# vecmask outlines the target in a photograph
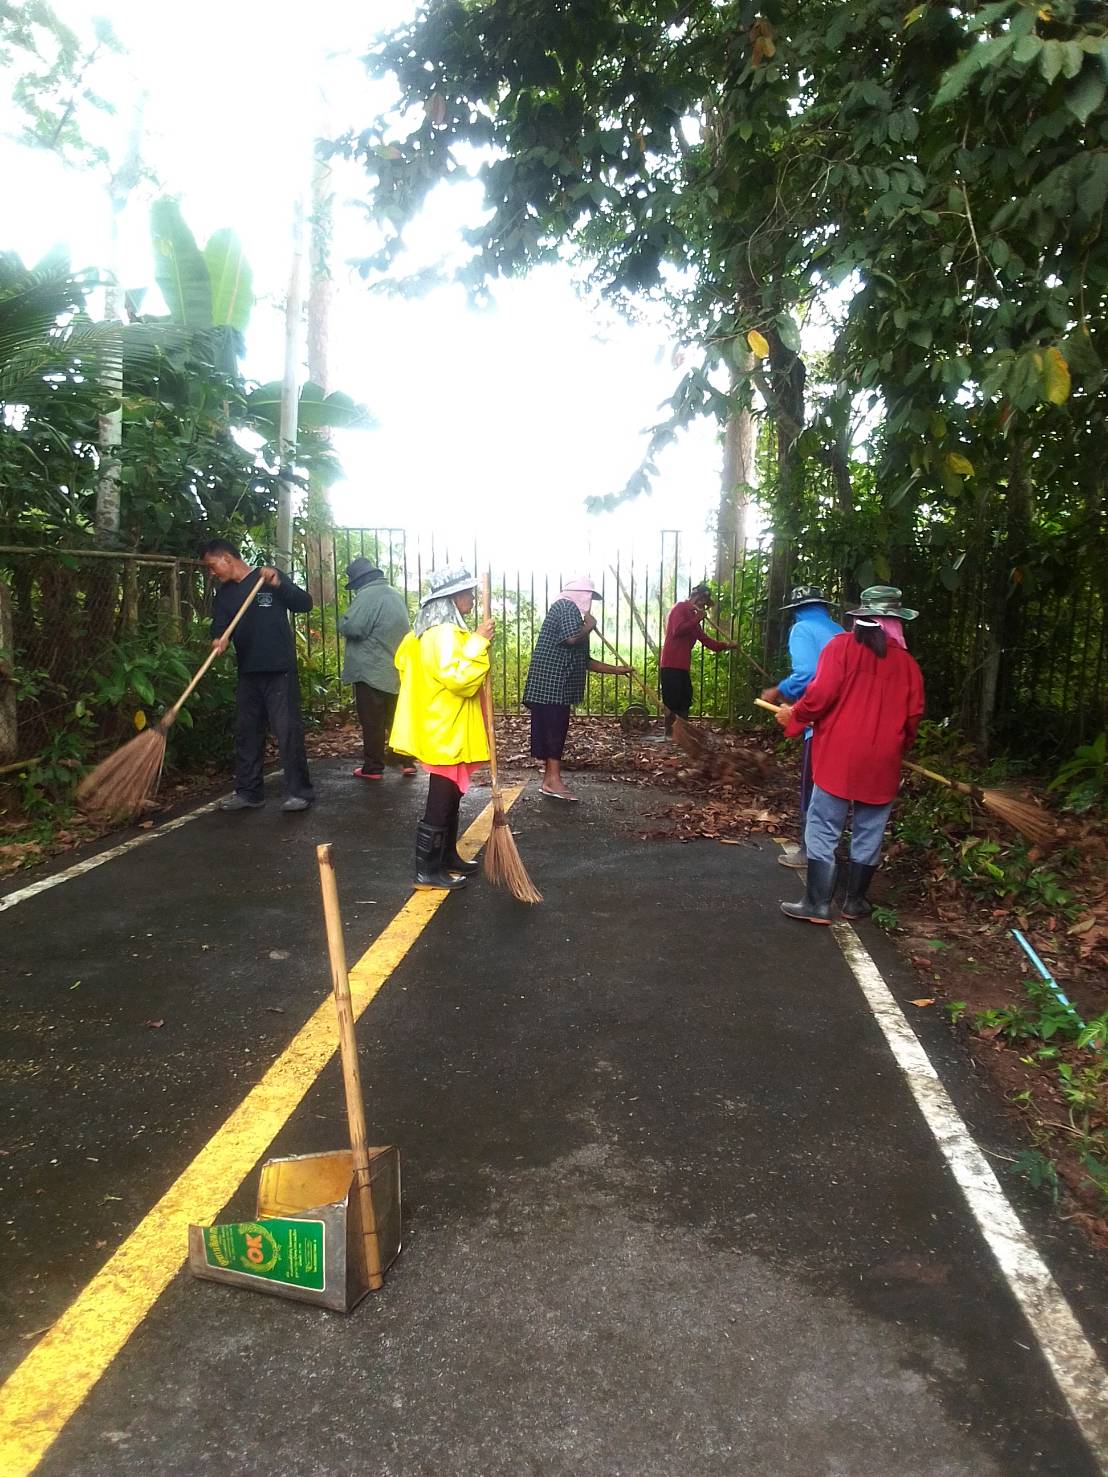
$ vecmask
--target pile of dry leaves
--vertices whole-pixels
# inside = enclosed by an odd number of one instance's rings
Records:
[[[648,731],[626,734],[610,719],[579,718],[572,723],[563,761],[567,770],[606,774],[613,782],[674,792],[674,802],[647,813],[656,826],[637,832],[642,840],[677,839],[685,842],[702,838],[735,845],[753,833],[779,834],[783,828],[795,835],[795,802],[792,783],[774,757],[769,742],[759,735],[745,736],[717,731],[704,724],[690,725],[692,740],[687,751],[663,738],[660,722]],[[500,764],[505,771],[527,772],[537,766],[528,753],[529,719],[507,716],[497,721]]]

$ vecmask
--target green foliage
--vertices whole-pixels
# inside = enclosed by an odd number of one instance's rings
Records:
[[[122,49],[109,23],[99,16],[91,21],[88,36],[63,23],[46,0],[2,0],[0,7],[0,76],[11,69],[10,96],[23,122],[18,138],[29,145],[47,148],[74,163],[105,163],[105,150],[87,138],[84,127],[99,113],[114,113],[113,105],[92,86],[98,61]]]
[[[1017,1158],[1013,1167],[1013,1172],[1026,1179],[1033,1189],[1047,1189],[1052,1203],[1057,1204],[1060,1194],[1060,1188],[1055,1162],[1037,1149],[1025,1149]]]
[[[1088,1184],[1097,1191],[1108,1209],[1108,1176],[1103,1172],[1108,1162],[1108,1011],[1082,1025],[1072,1008],[1066,1008],[1046,982],[1034,977],[1023,979],[1023,1000],[1010,1006],[985,1011],[974,1016],[974,1027],[989,1036],[1002,1036],[1010,1042],[1037,1041],[1044,1044],[1031,1056],[1022,1059],[1050,1067],[1058,1094],[1065,1107],[1072,1148],[1086,1171]],[[1015,1168],[1034,1185],[1047,1184],[1056,1200],[1059,1188],[1053,1162],[1034,1149],[1021,1155]],[[1016,1094],[1016,1100],[1035,1117],[1039,1113],[1031,1090]],[[1036,1131],[1040,1136],[1049,1125],[1040,1123]]]
[[[895,908],[881,905],[874,905],[870,915],[871,921],[877,926],[888,932],[894,932],[899,926],[899,914]]]
[[[1104,803],[1108,790],[1108,734],[1102,731],[1092,743],[1078,747],[1072,757],[1060,766],[1049,787],[1052,790],[1065,790],[1064,808],[1080,814]]]
[[[771,7],[634,0],[536,8],[526,0],[431,4],[370,52],[370,71],[397,79],[401,106],[333,145],[364,163],[383,244],[362,271],[387,281],[400,263],[406,226],[439,182],[479,180],[486,210],[454,275],[479,295],[491,280],[554,259],[577,261],[584,281],[635,313],[645,297],[664,307],[686,365],[639,469],[597,507],[648,491],[662,451],[691,419],[753,408],[771,426],[769,475],[761,487],[779,546],[821,559],[830,535],[844,594],[878,576],[913,589],[924,609],[965,591],[973,622],[960,650],[939,652],[942,668],[969,674],[949,688],[974,739],[984,744],[1027,650],[1042,641],[1028,610],[1079,599],[1095,630],[1104,623],[1108,525],[1098,474],[1108,455],[1108,426],[1098,408],[1108,361],[1108,234],[1101,229],[1108,188],[1108,119],[1104,83],[1108,22],[1102,6],[1009,4],[902,8],[885,0],[789,0]],[[1069,673],[1054,686],[1036,664],[1022,681],[1038,681],[1045,713],[1068,708]],[[817,316],[830,326],[830,350],[800,357],[803,327]],[[394,286],[416,290],[448,272],[446,265]],[[1025,742],[1043,725],[1029,710]]]
[[[213,327],[212,286],[208,265],[183,217],[176,200],[161,198],[151,206],[151,228],[156,280],[174,321],[189,329],[204,330]]]

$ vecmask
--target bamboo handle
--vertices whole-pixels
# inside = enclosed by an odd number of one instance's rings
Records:
[[[655,710],[660,712],[661,708],[657,695],[651,692],[638,672],[632,668],[631,675]],[[603,646],[619,659],[621,664],[624,664],[617,647],[608,639],[601,630],[597,627],[595,633],[599,638]]]
[[[167,725],[173,722],[182,706],[195,689],[220,652],[213,648],[193,677],[189,684],[173,705],[163,714],[160,722]],[[264,584],[264,575],[260,577],[230,622],[223,635],[229,638]]]
[[[904,767],[933,781],[977,799],[981,799],[984,795],[980,788],[967,783],[953,780],[917,764],[904,760]]]
[[[911,771],[957,791],[967,794],[974,798],[981,799],[983,793],[979,788],[963,782],[955,781],[910,761],[903,760],[903,767]],[[779,706],[759,698],[754,698],[754,705],[775,713],[779,711]]]
[[[734,642],[733,631],[725,636],[723,630],[713,622],[713,627],[719,636],[732,643],[740,655],[761,675],[769,682],[773,681],[771,674],[751,655],[739,643]]]
[[[368,1286],[374,1291],[383,1285],[376,1223],[370,1186],[370,1172],[364,1106],[336,880],[331,843],[316,847],[320,879],[333,991],[338,1022],[340,1049],[355,1187],[358,1198],[362,1230],[364,1267]]]
[[[482,695],[490,753],[490,763],[491,785],[494,792],[498,790],[498,777],[494,718],[491,679],[491,662],[482,691]],[[481,577],[481,607],[483,619],[490,619],[492,615],[491,590],[491,572],[487,571]]]

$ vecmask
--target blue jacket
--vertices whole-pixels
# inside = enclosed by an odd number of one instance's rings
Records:
[[[843,628],[831,618],[826,606],[813,604],[799,607],[795,612],[795,620],[789,634],[789,648],[791,671],[778,685],[782,698],[789,703],[795,702],[804,692],[815,676],[820,654],[827,643],[834,637],[843,633]]]

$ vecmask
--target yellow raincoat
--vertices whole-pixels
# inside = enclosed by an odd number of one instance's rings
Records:
[[[423,764],[444,765],[481,762],[489,758],[488,740],[480,702],[480,691],[490,667],[489,643],[484,637],[449,623],[431,627],[418,638],[410,631],[397,648],[394,662],[400,674],[400,691],[389,742],[394,750],[417,757]]]

